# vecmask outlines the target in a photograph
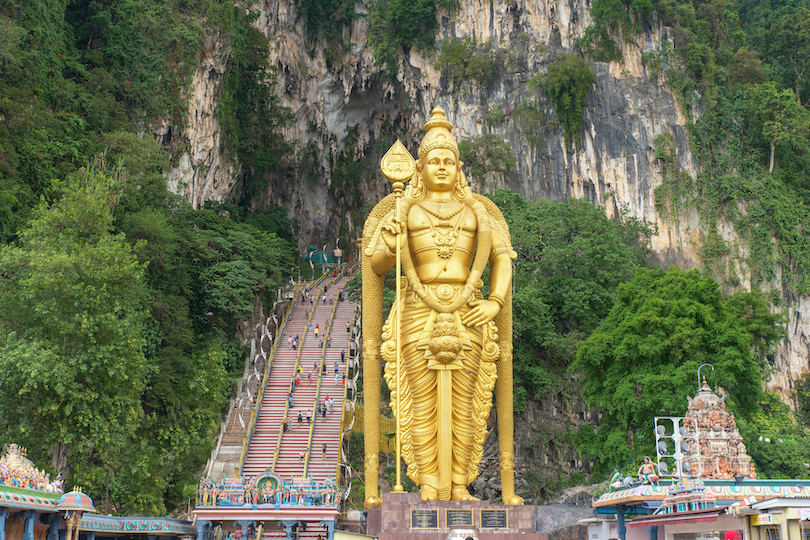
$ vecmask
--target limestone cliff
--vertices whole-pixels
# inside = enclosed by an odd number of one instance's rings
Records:
[[[682,115],[670,92],[642,63],[642,53],[656,51],[669,37],[668,28],[655,24],[645,27],[633,44],[621,39],[622,61],[592,64],[596,77],[584,114],[584,123],[571,149],[566,147],[553,105],[540,94],[539,101],[544,118],[531,137],[526,137],[514,112],[532,96],[526,82],[556,59],[574,52],[573,44],[590,22],[587,0],[459,0],[459,10],[442,14],[437,39],[471,36],[479,43],[489,42],[511,60],[498,65],[492,81],[483,86],[469,80],[453,92],[447,78],[433,66],[435,59],[412,52],[398,64],[394,79],[382,76],[367,41],[366,19],[358,19],[342,36],[349,47],[339,62],[329,64],[323,54],[323,44],[309,45],[293,0],[264,0],[252,6],[261,13],[255,24],[270,40],[270,64],[278,70],[278,94],[295,115],[295,123],[284,135],[299,142],[297,159],[269,180],[255,207],[273,203],[284,205],[297,222],[302,245],[332,243],[337,236],[359,232],[363,217],[360,207],[348,212],[343,187],[334,186],[331,164],[342,151],[368,165],[366,174],[353,189],[360,190],[363,202],[380,199],[390,188],[376,169],[380,156],[397,136],[414,152],[423,124],[436,104],[445,108],[460,140],[493,133],[513,148],[517,164],[508,174],[493,174],[474,179],[474,189],[484,191],[503,186],[530,198],[564,199],[578,196],[605,207],[610,216],[626,208],[630,215],[657,225],[659,234],[652,239],[653,256],[661,266],[676,263],[686,268],[698,266],[699,224],[696,212],[680,217],[677,225],[660,217],[655,207],[654,189],[661,184],[661,169],[654,156],[653,138],[668,133],[674,141],[680,168],[693,176],[697,173]],[[233,165],[220,153],[216,114],[216,103],[228,52],[221,36],[210,35],[192,87],[187,128],[178,166],[168,174],[173,187],[198,207],[205,199],[227,199],[233,188]],[[807,369],[810,343],[810,312],[805,298],[787,298],[786,307],[790,316],[789,337],[779,348],[771,388],[789,400],[793,383]],[[501,122],[485,123],[485,115],[497,107],[504,113]],[[569,471],[580,468],[575,459],[566,457],[562,466]],[[734,230],[723,230],[725,237],[734,237]]]
[[[189,107],[184,134],[173,134],[170,127],[160,126],[156,135],[159,141],[173,149],[173,161],[176,165],[166,174],[169,187],[174,192],[185,196],[194,208],[200,208],[206,200],[225,200],[235,186],[235,166],[220,146],[221,138],[219,121],[217,117],[218,101],[230,54],[226,37],[218,33],[207,32],[200,54],[199,66],[187,91]]]

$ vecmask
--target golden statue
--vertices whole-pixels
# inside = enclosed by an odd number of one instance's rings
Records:
[[[436,107],[425,127],[426,133],[420,145],[416,164],[398,140],[380,164],[386,176],[394,182],[394,192],[375,206],[365,223],[363,241],[363,308],[365,420],[366,507],[378,507],[379,416],[371,413],[379,403],[381,360],[385,361],[385,378],[390,388],[397,426],[397,491],[402,491],[398,475],[400,450],[407,465],[407,474],[420,488],[422,500],[475,500],[466,488],[477,476],[496,382],[500,460],[503,501],[507,504],[523,504],[514,491],[512,372],[512,321],[511,288],[513,252],[507,226],[499,209],[488,198],[472,193],[462,173],[458,147],[442,108]],[[383,276],[397,265],[398,296],[383,326],[382,301]],[[491,293],[484,299],[482,275],[489,260]],[[403,180],[410,182],[402,197]],[[405,276],[399,279],[399,259]]]

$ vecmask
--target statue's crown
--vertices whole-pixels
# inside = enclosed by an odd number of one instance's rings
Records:
[[[460,156],[457,143],[451,132],[453,126],[446,117],[444,109],[437,106],[432,111],[432,116],[426,123],[424,127],[426,133],[420,145],[418,153],[418,157],[421,162],[430,151],[437,148],[447,149],[453,152],[457,160]]]

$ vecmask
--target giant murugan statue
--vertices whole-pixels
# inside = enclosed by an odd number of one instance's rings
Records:
[[[496,205],[486,198],[472,192],[461,169],[459,150],[443,110],[437,107],[425,127],[426,133],[419,147],[417,162],[398,141],[400,155],[387,164],[383,158],[382,171],[393,180],[386,168],[403,169],[402,164],[410,159],[413,170],[399,177],[410,181],[406,190],[402,182],[394,183],[394,192],[378,203],[366,221],[363,239],[363,351],[364,355],[366,507],[379,506],[378,490],[379,414],[372,414],[379,403],[381,360],[385,361],[385,378],[390,389],[397,423],[397,467],[401,453],[407,465],[407,475],[419,486],[422,500],[474,500],[466,487],[477,477],[492,401],[492,390],[496,387],[496,395],[503,502],[507,504],[523,504],[514,489],[511,283],[514,254],[505,220]],[[401,258],[402,278],[397,267],[398,297],[383,326],[382,300],[383,278]],[[482,275],[490,262],[490,292],[484,299]],[[401,491],[398,473],[394,491]]]

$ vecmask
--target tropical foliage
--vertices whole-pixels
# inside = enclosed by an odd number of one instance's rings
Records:
[[[16,442],[28,448],[29,456],[52,473],[63,472],[66,485],[80,484],[97,501],[109,500],[109,512],[162,514],[184,501],[184,485],[191,483],[208,456],[235,374],[242,372],[243,349],[236,339],[236,322],[252,314],[257,301],[269,302],[271,293],[289,276],[294,263],[293,230],[285,211],[250,212],[244,207],[218,206],[197,210],[168,191],[163,173],[169,165],[166,150],[143,132],[157,122],[168,122],[168,133],[180,133],[187,107],[183,91],[194,72],[206,25],[230,37],[231,56],[220,115],[227,143],[244,169],[245,193],[255,189],[255,181],[276,167],[287,148],[275,132],[290,118],[271,96],[272,72],[263,60],[268,41],[250,26],[252,15],[232,1],[130,0],[103,2],[84,0],[8,0],[0,3],[0,314],[0,371],[0,442]],[[162,141],[177,151],[183,142],[176,139]]]
[[[781,316],[770,313],[767,303],[760,292],[743,292],[727,297],[721,293],[716,281],[697,270],[684,271],[672,266],[668,271],[661,269],[640,269],[630,282],[619,286],[616,302],[598,329],[580,344],[572,367],[582,374],[582,392],[587,401],[602,412],[599,431],[585,430],[580,434],[581,447],[604,468],[630,462],[634,453],[654,453],[653,417],[657,415],[682,416],[686,411],[686,397],[696,391],[695,375],[699,366],[705,363],[713,364],[712,386],[725,388],[729,408],[742,418],[750,419],[758,412],[763,376],[771,369],[765,358],[782,335]]]
[[[543,82],[543,91],[552,101],[563,128],[563,133],[566,146],[570,147],[574,138],[578,134],[583,121],[582,112],[586,104],[587,97],[595,78],[594,73],[583,58],[577,55],[570,55],[549,65],[548,73]]]
[[[563,203],[545,200],[528,201],[513,193],[498,189],[492,196],[506,217],[512,237],[513,246],[518,255],[515,267],[514,328],[515,407],[518,412],[523,410],[528,400],[541,398],[548,392],[563,392],[569,395],[578,395],[576,388],[567,386],[567,368],[573,360],[578,342],[588,336],[608,313],[615,302],[617,286],[632,278],[636,269],[644,264],[650,230],[634,220],[613,221],[607,218],[603,209],[578,199]]]
[[[435,41],[435,32],[437,28],[437,10],[442,9],[452,9],[458,6],[456,0],[369,0],[366,4],[369,10],[369,41],[374,51],[375,61],[390,73],[396,73],[397,64],[402,54],[412,47],[423,52],[433,48]]]

